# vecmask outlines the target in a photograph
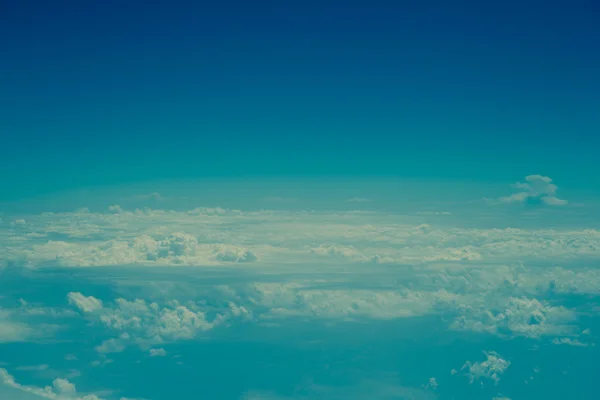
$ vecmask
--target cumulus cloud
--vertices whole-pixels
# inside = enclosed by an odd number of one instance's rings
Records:
[[[450,328],[457,330],[466,330],[491,333],[500,336],[523,336],[531,338],[538,338],[542,336],[550,336],[570,334],[576,334],[576,327],[572,325],[578,317],[574,311],[561,306],[556,307],[535,299],[511,297],[505,300],[500,300],[501,304],[497,306],[485,304],[480,308],[474,307],[467,307],[468,313],[455,319]]]
[[[454,296],[445,291],[422,292],[408,289],[394,290],[342,289],[333,290],[319,287],[318,282],[307,282],[281,283],[255,283],[244,289],[246,293],[237,293],[238,298],[255,308],[254,312],[259,319],[264,320],[299,318],[350,320],[370,319],[389,320],[437,313],[456,300]]]
[[[249,263],[258,261],[258,256],[250,250],[241,248],[234,246],[218,245],[214,250],[216,260],[224,262],[245,263]]]
[[[510,365],[510,361],[505,360],[497,353],[493,351],[485,352],[486,360],[479,362],[475,362],[467,361],[460,370],[466,370],[465,374],[469,379],[470,383],[474,383],[476,381],[482,381],[482,385],[484,378],[493,381],[496,385],[500,381],[500,377]]]
[[[19,383],[10,375],[6,369],[0,368],[0,392],[4,392],[3,387],[15,390],[14,398],[26,400],[44,398],[58,400],[103,400],[94,394],[82,395],[78,394],[74,384],[65,379],[58,378],[53,381],[51,386],[47,386],[43,388],[32,386],[26,386]]]
[[[149,350],[149,355],[152,357],[165,357],[167,354],[166,350],[162,348],[153,348]]]
[[[552,179],[548,177],[539,175],[530,175],[525,178],[525,182],[515,183],[514,188],[521,190],[509,196],[500,198],[500,202],[507,203],[521,203],[537,201],[550,206],[560,206],[568,204],[567,200],[560,199],[556,196],[557,186],[552,183]]]
[[[83,312],[88,313],[96,311],[102,309],[102,301],[92,296],[86,297],[80,293],[74,292],[70,292],[67,296],[69,304],[73,305]]]
[[[247,310],[232,303],[220,313],[210,318],[196,303],[181,304],[177,301],[172,301],[165,305],[160,305],[154,302],[150,303],[141,299],[130,301],[119,297],[113,304],[106,304],[101,308],[94,308],[94,312],[88,312],[84,314],[93,322],[104,328],[115,337],[105,340],[95,348],[100,353],[113,353],[123,351],[127,346],[134,344],[143,347],[149,347],[156,344],[168,343],[180,340],[189,340],[222,324],[231,318],[241,318],[248,314]],[[94,298],[86,297],[78,293],[69,293],[68,298],[86,299],[93,304],[97,304]],[[74,303],[74,305],[82,310],[81,303]],[[154,351],[160,353],[161,348]]]
[[[27,341],[36,337],[40,335],[27,324],[14,319],[15,315],[14,311],[7,311],[0,308],[0,343],[22,342]]]

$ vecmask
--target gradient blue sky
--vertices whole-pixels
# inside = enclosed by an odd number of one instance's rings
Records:
[[[86,186],[131,183],[161,179],[250,176],[377,176],[514,182],[531,173],[551,176],[565,188],[600,188],[596,178],[600,125],[600,30],[598,5],[593,1],[370,1],[267,1],[172,2],[74,1],[1,1],[0,6],[0,133],[2,140],[0,200],[15,200],[43,193]]]

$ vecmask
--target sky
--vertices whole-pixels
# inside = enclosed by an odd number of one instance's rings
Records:
[[[594,176],[600,124],[597,117],[600,68],[598,6],[594,1],[475,1],[453,2],[430,0],[417,2],[299,1],[143,2],[108,1],[1,2],[0,47],[3,53],[0,73],[3,188],[1,199],[12,200],[84,186],[124,184],[161,179],[198,179],[210,177],[367,176],[515,181],[531,173],[551,176],[577,188],[598,186]]]
[[[0,400],[187,400],[206,399],[261,400],[344,399],[479,400],[596,399],[600,316],[600,146],[600,7],[592,1],[295,1],[143,2],[92,1],[0,1]]]

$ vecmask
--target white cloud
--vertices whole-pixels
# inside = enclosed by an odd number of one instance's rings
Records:
[[[576,312],[561,306],[555,307],[535,299],[511,297],[505,300],[500,299],[501,305],[495,306],[488,304],[483,304],[479,307],[467,306],[465,314],[455,319],[450,328],[457,330],[466,330],[491,333],[501,336],[509,335],[536,338],[543,336],[551,336],[578,333],[573,325],[577,318]]]
[[[106,340],[95,348],[100,353],[113,353],[123,351],[127,346],[134,344],[143,347],[148,347],[158,344],[191,339],[224,323],[231,318],[243,318],[250,314],[244,307],[239,307],[232,303],[220,313],[211,318],[194,303],[183,305],[176,301],[172,301],[163,306],[156,303],[150,303],[140,299],[130,301],[119,297],[113,304],[106,304],[101,308],[95,308],[94,312],[83,314],[91,320],[106,329],[113,337]],[[78,294],[70,293],[69,298],[91,298]],[[76,302],[75,306],[79,307]]]
[[[428,383],[423,386],[427,389],[433,390],[436,390],[439,385],[435,377],[431,377],[430,379],[429,377]]]
[[[560,206],[565,205],[569,202],[556,197],[557,186],[553,184],[551,178],[539,175],[530,175],[525,178],[526,182],[514,184],[515,188],[522,190],[509,196],[500,198],[500,201],[504,203],[513,203],[518,202],[520,203],[533,200],[537,200],[545,204],[553,206]]]
[[[42,365],[24,366],[16,367],[15,369],[19,371],[44,371],[48,369],[50,367],[46,364],[40,364]]]
[[[578,347],[585,347],[594,346],[594,344],[590,344],[582,342],[577,339],[576,339],[565,337],[561,338],[554,338],[552,341],[553,344],[558,345],[566,345]]]
[[[6,369],[0,368],[0,395],[7,390],[11,390],[11,399],[18,400],[30,400],[44,398],[58,400],[103,400],[94,394],[82,395],[78,394],[74,384],[65,379],[58,378],[53,381],[51,386],[47,386],[43,388],[22,385],[17,382],[12,375],[10,375]]]
[[[80,293],[74,292],[70,292],[67,296],[69,304],[73,305],[83,312],[88,313],[103,309],[102,301],[92,296],[86,297]]]
[[[153,348],[149,350],[149,355],[152,357],[165,357],[167,354],[166,350],[162,348]]]
[[[27,341],[38,336],[38,333],[27,324],[22,322],[13,320],[14,316],[14,312],[4,310],[0,307],[0,343],[20,342]]]
[[[245,289],[248,293],[240,293],[239,298],[247,299],[243,302],[256,307],[255,313],[259,319],[266,320],[304,317],[309,318],[347,320],[370,319],[390,320],[439,313],[448,305],[456,301],[456,296],[444,291],[423,292],[405,289],[395,290],[342,289],[324,289],[318,287],[318,282],[309,282],[279,283],[256,283]]]
[[[460,370],[466,370],[465,374],[469,379],[471,383],[478,381],[483,381],[483,379],[488,379],[492,381],[497,385],[500,380],[500,376],[504,373],[511,363],[501,357],[498,353],[493,351],[489,352],[484,352],[486,360],[479,362],[475,362],[467,361]]]
[[[600,258],[600,232],[594,229],[480,229],[408,224],[405,217],[393,214],[344,212],[340,213],[282,212],[266,211],[252,212],[218,209],[197,209],[187,212],[156,210],[119,211],[115,214],[80,212],[56,214],[50,213],[28,216],[28,227],[23,233],[3,225],[0,230],[9,239],[0,241],[0,263],[10,265],[83,267],[122,265],[153,266],[202,266],[235,265],[242,267],[250,263],[260,265],[321,264],[319,257],[328,257],[333,262],[400,264],[416,263],[471,262],[503,262],[536,259],[568,260],[577,257]]]

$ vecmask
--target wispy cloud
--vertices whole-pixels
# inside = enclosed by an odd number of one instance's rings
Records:
[[[362,203],[371,202],[372,200],[367,198],[359,197],[354,197],[346,200],[346,202],[353,203]]]

